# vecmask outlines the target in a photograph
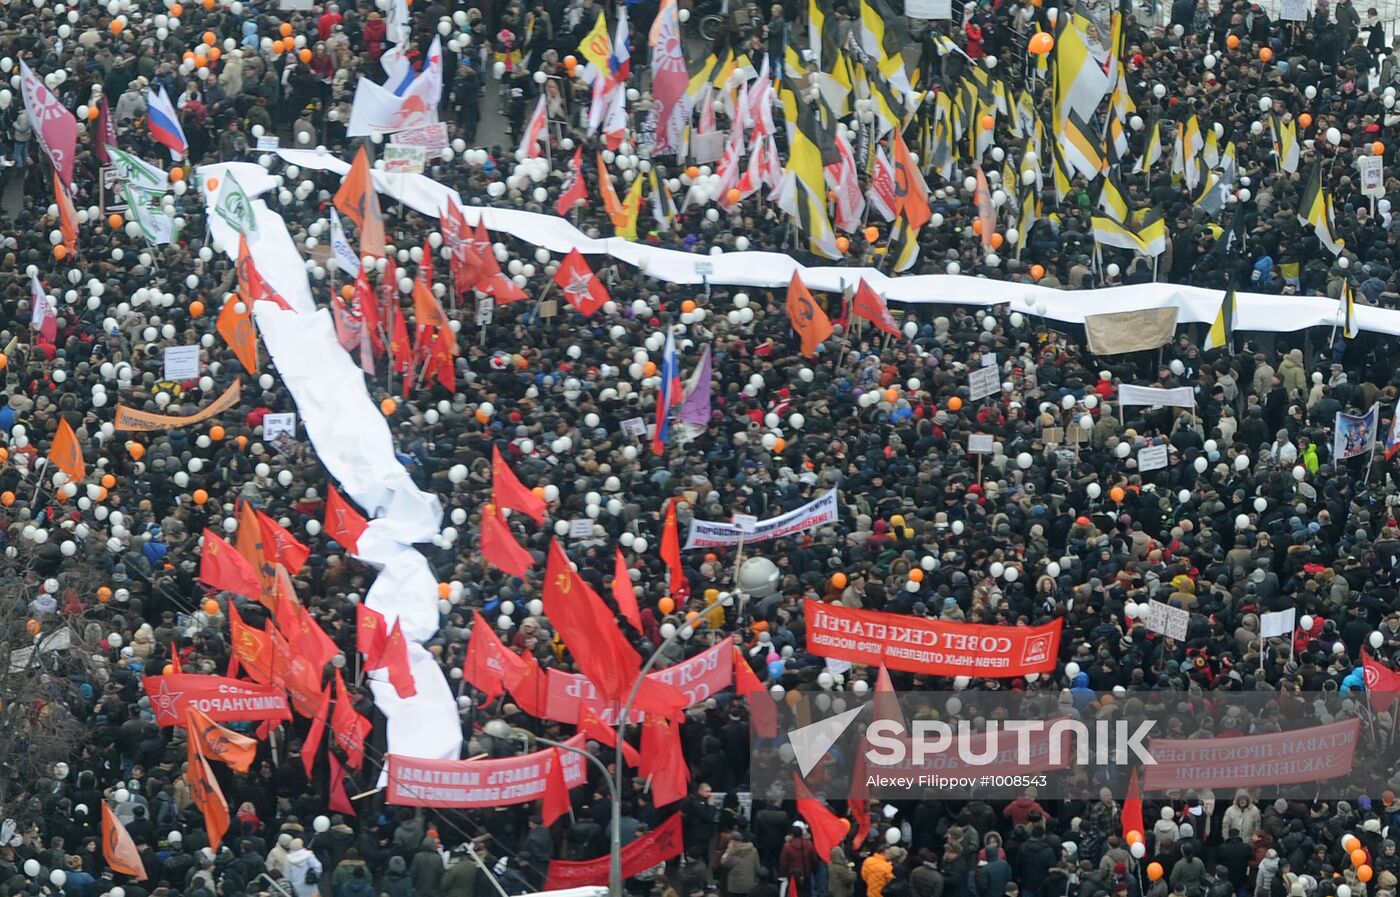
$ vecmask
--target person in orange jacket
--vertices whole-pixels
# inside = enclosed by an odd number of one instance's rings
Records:
[[[893,878],[893,865],[888,855],[890,847],[883,847],[865,860],[861,867],[861,876],[866,885],[867,897],[883,897],[883,889]]]

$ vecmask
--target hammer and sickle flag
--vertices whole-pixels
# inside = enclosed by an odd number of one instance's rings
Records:
[[[829,319],[825,312],[815,301],[798,274],[794,272],[787,291],[786,306],[790,321],[794,329],[801,338],[803,356],[813,357],[818,346],[831,337],[834,331]]]

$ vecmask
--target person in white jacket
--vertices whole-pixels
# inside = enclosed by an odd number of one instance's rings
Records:
[[[1226,809],[1223,821],[1223,826],[1226,831],[1235,828],[1239,829],[1242,838],[1248,843],[1261,823],[1261,812],[1247,791],[1241,789],[1236,792],[1234,801],[1230,807]]]
[[[295,897],[318,897],[320,877],[323,869],[322,865],[313,852],[307,849],[301,839],[293,839],[286,860],[285,880],[292,886]]]

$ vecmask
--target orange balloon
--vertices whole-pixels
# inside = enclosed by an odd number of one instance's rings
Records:
[[[141,460],[144,456],[146,452],[145,446],[138,442],[133,441],[128,443],[127,447],[130,457],[135,460]]]
[[[380,405],[382,413],[386,416],[391,416],[397,411],[397,402],[391,396],[383,400]]]
[[[100,502],[106,501],[109,495],[109,491],[104,487],[99,487],[97,491],[97,501]]]
[[[99,107],[95,106],[90,106],[88,110],[88,120],[93,121],[99,117],[100,111]]]
[[[531,489],[531,492],[537,497],[542,500],[545,498],[545,489],[541,486],[536,486]]]
[[[1004,236],[1000,233],[993,233],[991,239],[992,245],[994,249],[1000,249],[1004,243]]]
[[[1238,48],[1240,44],[1240,39],[1237,35],[1231,34],[1226,38],[1227,47],[1232,50]]]
[[[162,669],[162,673],[165,675],[170,675],[174,673],[174,668],[173,664],[165,664]]]
[[[203,0],[202,7],[206,10],[211,10],[215,8],[216,4],[215,0]]]
[[[1356,868],[1356,875],[1359,880],[1364,883],[1368,883],[1373,878],[1373,870],[1371,866],[1363,864]]]
[[[5,353],[0,353],[0,372],[8,367],[8,357]],[[7,451],[0,455],[0,461],[4,460],[9,456]]]
[[[208,499],[208,492],[202,489],[196,489],[192,495],[192,499],[196,505],[204,505]]]
[[[114,213],[108,216],[108,223],[110,228],[115,229],[121,228],[125,222],[123,218],[120,214]]]
[[[981,117],[980,124],[982,130],[992,130],[995,125],[995,117],[989,113]]]
[[[216,42],[217,38],[216,34],[212,31],[206,31],[202,36],[202,41],[205,46],[211,46]]]
[[[99,601],[103,603],[110,601],[112,594],[112,590],[106,586],[98,587],[96,594]]]
[[[972,229],[975,235],[981,236],[983,228],[982,222],[980,218],[972,220]]]
[[[1124,500],[1126,493],[1122,487],[1116,486],[1110,490],[1110,499],[1116,503],[1120,503]]]
[[[839,589],[844,589],[848,583],[848,578],[846,574],[842,572],[835,572],[832,576],[830,581],[832,586]]]
[[[1273,51],[1268,47],[1262,47],[1259,52],[1259,56],[1260,60],[1267,63],[1273,58]]]
[[[313,55],[310,49],[303,48],[298,54],[299,60],[304,64],[310,64]]]
[[[219,425],[215,425],[210,428],[209,435],[212,441],[222,441],[225,436],[225,429]]]
[[[1161,864],[1157,862],[1151,862],[1147,868],[1147,873],[1150,880],[1157,881],[1161,879],[1164,873],[1164,870]]]
[[[290,23],[282,23],[279,27],[279,34],[284,38],[292,35],[293,29]]]
[[[963,403],[960,397],[954,396],[949,398],[947,405],[948,410],[955,412],[959,411],[963,407]]]
[[[576,57],[570,55],[565,57],[564,62],[565,69],[570,76],[574,75],[576,69],[578,64]]]
[[[196,318],[200,317],[204,314],[205,308],[204,303],[198,300],[196,300],[191,302],[189,309],[191,316]]]
[[[125,26],[121,19],[114,19],[110,24],[110,29],[113,35],[120,35]]]
[[[104,475],[101,479],[101,485],[109,489],[115,487],[116,483],[116,477],[112,474],[109,473]]]
[[[62,260],[68,255],[68,247],[61,243],[54,246],[52,251],[53,255],[56,260]]]
[[[1298,119],[1299,125],[1305,129],[1312,126],[1313,118],[1310,113],[1304,112],[1299,115]]]
[[[1054,48],[1054,38],[1047,32],[1039,32],[1033,36],[1029,42],[1028,48],[1031,54],[1041,56],[1048,54]]]
[[[1353,834],[1346,834],[1342,837],[1340,842],[1343,848],[1348,854],[1359,847],[1360,842]]]
[[[175,3],[170,7],[169,12],[170,16],[178,18],[183,14],[183,6],[179,3]]]
[[[692,179],[698,178],[700,172],[698,166],[691,165],[686,170],[686,175]]]
[[[212,46],[208,48],[207,54],[210,62],[217,62],[222,54],[221,48],[217,46]]]
[[[8,461],[9,454],[8,450],[3,447],[0,447],[0,462]]]
[[[178,166],[171,169],[169,173],[171,180],[176,182],[184,180],[186,175],[185,170]]]
[[[247,436],[243,435],[239,435],[236,439],[237,444],[240,451],[246,450],[249,441]]]
[[[41,625],[39,621],[31,618],[27,622],[26,626],[27,630],[30,635],[37,635],[41,629]]]
[[[272,50],[275,55],[282,55],[285,49],[283,41],[279,39],[280,40],[274,40],[272,44]]]
[[[873,226],[869,226],[864,230],[864,235],[867,243],[875,243],[879,238],[879,231],[877,227]]]
[[[1034,281],[1038,281],[1043,278],[1045,274],[1045,270],[1043,266],[1038,264],[1033,264],[1030,269],[1030,275]]]
[[[437,590],[438,590],[439,597],[445,599],[449,597],[451,593],[451,587],[449,582],[439,582]]]
[[[0,494],[0,503],[7,507],[13,504],[16,499],[15,494],[11,491],[6,491],[2,494]]]
[[[1349,857],[1354,867],[1360,867],[1366,864],[1367,854],[1363,849],[1358,848],[1351,850]]]
[[[658,608],[663,615],[668,615],[674,612],[675,608],[675,603],[673,599],[669,597],[664,597],[658,600]]]
[[[884,401],[892,404],[898,400],[898,390],[891,388],[884,390],[883,397]]]
[[[691,313],[695,311],[697,306],[694,300],[684,300],[681,307],[683,313]]]
[[[1383,155],[1385,150],[1385,146],[1383,142],[1377,141],[1372,144],[1371,148],[1373,155]]]
[[[775,437],[774,452],[780,454],[784,452],[786,448],[786,443],[784,437]]]
[[[644,376],[649,377],[654,376],[657,371],[657,365],[653,361],[648,361],[643,365]]]
[[[1141,831],[1135,830],[1131,830],[1126,835],[1126,840],[1130,845],[1144,841],[1144,837]]]
[[[909,572],[909,579],[914,582],[922,582],[925,577],[924,571],[920,568],[916,567]]]
[[[202,608],[205,613],[210,616],[217,615],[220,611],[220,607],[217,601],[213,599],[207,599],[202,603]]]
[[[836,238],[836,244],[838,251],[844,254],[850,251],[850,242],[848,238],[843,235]]]

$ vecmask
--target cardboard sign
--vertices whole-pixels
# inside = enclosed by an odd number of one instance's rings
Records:
[[[1044,442],[1050,445],[1058,445],[1064,442],[1064,432],[1063,428],[1057,427],[1047,427],[1042,429],[1042,438]]]
[[[622,433],[627,436],[635,438],[645,438],[647,434],[647,425],[643,417],[635,417],[621,421],[620,425]]]
[[[970,399],[975,401],[1000,392],[1001,384],[998,368],[994,366],[985,366],[971,372],[968,379]]]
[[[296,423],[296,412],[285,412],[283,413],[270,413],[265,415],[263,421],[263,438],[267,441],[271,441],[281,434],[295,435]]]
[[[975,454],[992,454],[995,450],[995,440],[993,434],[970,434],[968,438],[968,452]]]
[[[1383,179],[1383,159],[1379,156],[1362,156],[1357,161],[1362,195],[1370,197],[1380,197],[1384,195]]]
[[[163,379],[170,381],[176,381],[199,377],[200,346],[192,346],[178,346],[166,347],[164,351],[163,372]]]
[[[1179,641],[1186,640],[1191,613],[1183,609],[1172,607],[1162,602],[1153,600],[1148,602],[1148,615],[1145,622],[1148,629]]]
[[[383,168],[384,172],[403,173],[421,173],[425,170],[426,152],[422,147],[397,144],[390,144],[384,147],[383,160]]]
[[[1145,447],[1139,451],[1137,460],[1139,473],[1168,467],[1168,447],[1164,444]]]
[[[546,319],[550,319],[558,316],[558,301],[550,299],[540,303],[540,317]]]
[[[1083,429],[1076,424],[1071,426],[1066,430],[1065,439],[1069,444],[1082,444],[1089,441],[1090,431]]]
[[[273,135],[265,135],[257,138],[256,143],[256,149],[261,152],[271,152],[280,149],[280,137]]]
[[[579,518],[570,520],[569,525],[569,538],[591,538],[593,534],[594,522],[591,518]]]

